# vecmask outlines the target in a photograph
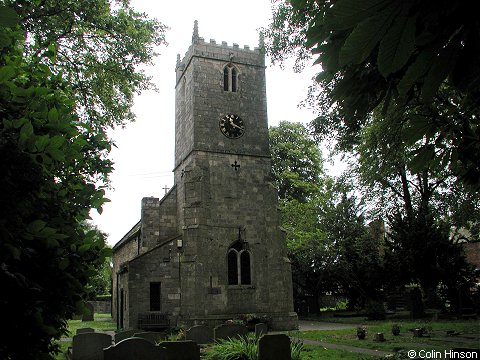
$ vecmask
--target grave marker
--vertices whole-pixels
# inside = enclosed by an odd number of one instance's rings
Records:
[[[263,335],[267,334],[268,330],[268,325],[264,323],[259,323],[255,325],[255,337],[258,339]]]
[[[248,334],[248,330],[245,325],[235,324],[223,324],[214,328],[214,338],[215,340],[232,338],[239,337],[244,337]]]
[[[111,335],[105,333],[93,332],[85,333],[78,334],[73,337],[72,343],[71,360],[103,360],[103,349],[108,347],[112,345],[112,339]]]
[[[144,339],[152,343],[152,344],[156,344],[162,341],[166,340],[167,336],[165,332],[142,331],[134,333],[133,337],[136,337]]]
[[[276,334],[268,335],[268,334],[261,337],[258,344],[258,360],[291,360],[290,339],[287,335],[283,334]]]
[[[103,352],[103,360],[130,360],[134,359],[143,360],[165,360],[169,359],[166,354],[166,350],[153,344],[150,341],[140,338],[131,337],[123,340],[118,343],[107,348]]]
[[[143,331],[144,330],[138,329],[129,329],[121,331],[120,331],[114,335],[114,342],[117,343],[125,339],[132,337],[135,333],[139,333]]]
[[[199,347],[195,342],[188,340],[184,341],[168,341],[162,342],[157,346],[166,350],[166,359],[171,360],[200,360],[200,351]]]
[[[185,339],[187,340],[191,340],[198,344],[205,344],[212,343],[214,338],[213,329],[204,325],[195,325],[186,331],[186,334]]]

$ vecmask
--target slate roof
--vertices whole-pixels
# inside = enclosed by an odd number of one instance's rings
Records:
[[[139,220],[132,228],[132,229],[127,232],[120,241],[115,244],[112,249],[113,251],[117,250],[125,244],[136,237],[140,231],[141,227],[141,220]]]

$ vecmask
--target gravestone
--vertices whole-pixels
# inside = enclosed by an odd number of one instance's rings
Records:
[[[267,334],[268,330],[268,325],[264,323],[259,323],[255,325],[255,337],[258,339],[263,335]]]
[[[88,333],[78,334],[73,337],[72,344],[72,360],[103,360],[103,349],[108,347],[112,345],[112,339],[111,335],[105,333],[93,332]]]
[[[76,330],[76,334],[89,333],[95,332],[95,329],[87,327],[88,328],[80,328]]]
[[[186,335],[185,338],[186,340],[190,340],[198,344],[205,344],[212,343],[214,338],[213,329],[204,325],[195,325],[186,331]]]
[[[248,334],[248,330],[244,325],[236,324],[223,324],[214,328],[214,338],[215,340],[232,338],[239,337],[244,337]]]
[[[135,333],[139,333],[143,331],[140,329],[127,329],[129,330],[124,330],[114,334],[114,342],[117,343],[125,339],[132,337]]]
[[[166,355],[166,350],[153,344],[150,341],[140,338],[131,337],[133,338],[127,338],[103,350],[103,360],[130,360],[134,359],[143,360],[165,360],[169,359]]]
[[[83,322],[88,321],[94,321],[94,309],[93,304],[87,302],[85,305],[86,309],[82,316],[82,320]]]
[[[133,337],[136,337],[144,339],[152,343],[152,344],[156,344],[162,341],[166,340],[167,336],[165,332],[155,332],[145,331],[142,331],[134,333]]]
[[[199,347],[195,342],[188,340],[184,341],[168,341],[162,342],[157,346],[166,350],[166,359],[171,360],[200,360],[200,351]]]
[[[261,337],[258,343],[258,360],[291,360],[290,339],[287,335],[283,334],[272,334],[270,335],[265,335]]]

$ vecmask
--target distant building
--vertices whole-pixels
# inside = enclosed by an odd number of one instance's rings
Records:
[[[114,275],[113,284],[113,313],[119,328],[136,328],[167,320],[171,326],[192,325],[198,323],[215,324],[247,315],[267,319],[273,329],[293,329],[297,327],[297,316],[293,309],[291,267],[287,254],[285,236],[280,227],[276,190],[271,183],[271,160],[269,148],[265,75],[265,63],[262,38],[258,49],[241,48],[237,45],[217,44],[212,40],[208,43],[198,36],[198,27],[196,22],[192,42],[183,60],[177,57],[176,73],[175,156],[174,185],[162,199],[148,197],[141,200],[141,219],[113,248]]]

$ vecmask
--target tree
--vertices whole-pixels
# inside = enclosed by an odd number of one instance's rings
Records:
[[[434,300],[436,287],[441,283],[451,290],[464,282],[470,269],[466,262],[460,245],[456,244],[455,237],[458,229],[471,229],[478,219],[480,204],[477,198],[465,190],[461,183],[456,183],[452,172],[440,163],[432,161],[427,164],[410,155],[422,147],[431,145],[427,140],[412,145],[404,141],[406,130],[387,115],[383,115],[382,121],[376,121],[376,113],[372,124],[365,126],[360,135],[361,141],[357,148],[359,165],[356,171],[369,196],[377,215],[389,221],[389,231],[387,251],[389,272],[402,276],[392,276],[393,285],[419,283],[430,305],[437,305]]]
[[[371,112],[385,113],[389,112],[403,128],[410,129],[410,142],[423,138],[432,141],[416,153],[418,160],[426,163],[433,158],[437,158],[475,191],[480,187],[480,164],[479,109],[478,96],[480,83],[478,19],[473,14],[473,4],[466,2],[438,2],[414,0],[406,2],[375,0],[364,2],[349,0],[331,1],[293,0],[288,2],[278,2],[272,23],[265,33],[269,42],[268,50],[276,60],[295,53],[302,60],[309,48],[322,68],[316,79],[322,90],[311,99],[316,103],[320,114],[314,123],[318,135],[325,137],[334,137],[342,149],[351,149],[358,143],[360,130],[371,122]]]
[[[155,86],[139,67],[151,63],[156,54],[156,47],[164,43],[165,26],[154,19],[148,19],[146,15],[135,11],[129,6],[130,0],[67,0],[60,2],[53,0],[2,0],[14,8],[19,15],[28,40],[24,46],[26,58],[41,58],[43,64],[47,65],[55,73],[62,73],[64,78],[70,85],[70,94],[75,101],[75,111],[83,121],[88,121],[98,132],[113,125],[124,125],[135,119],[131,109],[134,94]],[[55,56],[51,57],[41,56],[50,53],[52,44],[55,48]]]
[[[277,187],[280,199],[295,199],[299,201],[304,202],[318,190],[318,184],[323,171],[323,164],[321,152],[317,144],[308,133],[307,129],[301,123],[294,123],[282,120],[278,126],[269,128],[270,146],[273,164],[272,168],[274,179],[274,185]]]
[[[360,205],[344,181],[337,181],[323,174],[321,155],[318,147],[301,124],[282,122],[279,127],[270,129],[274,179],[280,190],[280,206],[282,210],[282,225],[287,231],[287,246],[292,263],[295,300],[307,295],[312,297],[315,304],[314,312],[320,310],[320,296],[328,292],[335,293],[346,293],[353,305],[359,300],[363,305],[366,300],[376,296],[381,285],[379,279],[381,274],[380,249],[379,238],[370,236]]]
[[[112,289],[112,260],[111,256],[106,256],[102,264],[95,268],[95,274],[91,276],[86,287],[90,298],[94,300],[97,296],[106,295],[111,295]],[[100,230],[94,225],[87,221],[84,225],[88,231],[94,231],[95,237],[101,242],[105,243],[107,238],[106,234]],[[109,249],[111,247],[105,246]]]
[[[97,232],[84,226],[91,207],[101,211],[108,179],[113,163],[107,158],[112,142],[106,138],[106,130],[116,123],[101,112],[101,106],[96,107],[97,115],[87,110],[88,105],[80,105],[76,102],[81,91],[75,87],[81,83],[67,81],[72,74],[58,62],[57,40],[61,43],[67,36],[52,37],[60,20],[49,28],[46,24],[56,16],[69,14],[75,29],[75,21],[96,10],[92,2],[76,1],[78,13],[69,8],[74,2],[57,3],[47,1],[15,2],[12,7],[5,7],[3,0],[0,4],[0,156],[2,196],[0,200],[0,281],[3,287],[0,297],[2,319],[10,325],[10,331],[4,335],[0,347],[0,359],[29,359],[48,358],[50,352],[59,348],[53,342],[66,332],[66,319],[82,310],[83,303],[89,296],[87,286],[89,280],[111,252]],[[28,19],[34,19],[50,41],[41,43],[28,29]],[[93,70],[80,62],[80,73],[94,78]],[[90,29],[101,28],[104,23],[97,18],[90,18]],[[18,346],[18,336],[28,337],[28,346]],[[88,95],[96,99],[98,90],[92,86]],[[130,82],[131,90],[136,92],[138,83]],[[91,58],[102,55],[94,50]],[[97,97],[97,105],[104,101]]]

